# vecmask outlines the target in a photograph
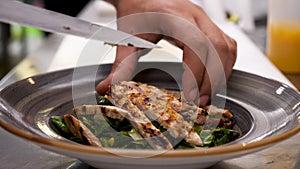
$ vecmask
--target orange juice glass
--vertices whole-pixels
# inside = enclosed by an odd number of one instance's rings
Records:
[[[268,26],[267,54],[269,58],[282,72],[287,73],[295,73],[300,74],[300,0],[269,0]]]

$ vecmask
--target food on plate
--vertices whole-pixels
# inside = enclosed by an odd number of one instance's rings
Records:
[[[82,123],[84,122],[82,122],[75,117],[69,114],[65,114],[67,115],[64,115],[64,120],[68,127],[75,137],[76,137],[82,141],[83,143],[88,144],[93,146],[97,146],[101,147],[101,143],[100,143],[98,138]]]
[[[124,81],[111,85],[107,95],[98,97],[98,105],[84,105],[73,108],[73,114],[67,114],[61,117],[56,116],[50,117],[50,122],[54,129],[63,136],[69,138],[76,138],[78,143],[101,147],[129,148],[158,149],[156,150],[207,147],[222,145],[232,141],[240,137],[240,133],[233,129],[236,121],[232,113],[228,110],[211,105],[201,108],[193,103],[189,102],[182,98],[180,92],[163,89],[148,84],[129,81]]]
[[[121,83],[112,85],[110,89],[110,95],[113,104],[126,110],[135,118],[129,120],[131,121],[139,121],[138,125],[144,125],[137,127],[139,132],[146,138],[150,138],[154,137],[143,133],[147,133],[147,131],[151,131],[154,126],[150,120],[154,120],[158,122],[163,128],[167,130],[174,139],[180,138],[180,139],[184,138],[188,143],[195,145],[202,146],[202,141],[200,137],[194,130],[192,125],[187,121],[183,117],[179,112],[182,106],[183,105],[178,105],[183,102],[180,102],[177,97],[176,99],[172,94],[165,90],[161,90],[158,88],[150,85],[139,83],[134,82],[122,82]],[[143,122],[140,122],[140,118],[147,119]],[[129,97],[124,97],[124,95],[127,96]]]

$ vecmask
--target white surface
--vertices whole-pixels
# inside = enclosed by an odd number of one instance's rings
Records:
[[[96,64],[95,61],[103,63],[112,63],[114,60],[115,52],[115,48],[112,49],[108,46],[104,46],[102,42],[91,42],[82,38],[71,36],[66,36],[56,54],[48,70],[54,70],[78,66],[79,62],[81,66],[83,65]],[[281,73],[255,45],[237,26],[226,22],[218,23],[218,26],[226,33],[237,41],[238,47],[237,60],[234,69],[236,69],[248,72],[272,79],[277,80],[295,88],[289,80]],[[91,20],[100,24],[109,26],[115,28],[115,12],[112,7],[100,1],[96,1],[89,6],[88,13],[83,13],[82,18]],[[181,57],[182,51],[176,47],[163,40],[158,44],[164,48],[162,49],[156,49],[141,58],[141,61],[181,61]],[[84,62],[84,57],[88,57],[86,56],[98,58],[92,61]],[[154,57],[158,55],[159,53],[161,57]],[[161,51],[161,50],[169,52],[167,53]],[[104,59],[98,59],[104,56]],[[162,52],[164,57],[161,56]]]

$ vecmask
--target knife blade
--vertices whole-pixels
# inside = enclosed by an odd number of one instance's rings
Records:
[[[19,24],[19,25],[37,28],[48,32],[57,33],[68,34],[102,41],[108,44],[115,45],[130,46],[140,48],[159,48],[159,46],[147,41],[132,35],[100,25],[91,22],[52,11],[30,5],[18,1],[6,0],[0,0],[0,21],[11,24]]]

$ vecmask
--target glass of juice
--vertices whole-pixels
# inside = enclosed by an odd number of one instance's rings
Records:
[[[268,29],[267,46],[266,53],[269,58],[282,72],[290,74],[295,74],[293,73],[300,74],[300,0],[269,0],[268,19]]]

